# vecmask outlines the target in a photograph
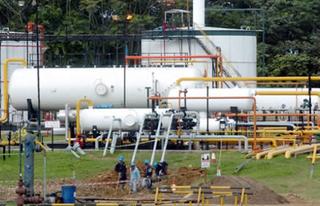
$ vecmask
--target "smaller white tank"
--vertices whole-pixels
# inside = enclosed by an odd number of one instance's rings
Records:
[[[113,122],[113,130],[117,130],[121,129],[127,131],[138,131],[141,124],[145,115],[151,113],[151,109],[84,109],[80,111],[80,123],[81,129],[86,131],[91,130],[94,125],[100,130],[109,130],[111,126],[112,122]],[[169,109],[156,109],[156,113],[160,114],[164,113]],[[119,119],[122,121],[117,121],[112,121],[115,119]]]

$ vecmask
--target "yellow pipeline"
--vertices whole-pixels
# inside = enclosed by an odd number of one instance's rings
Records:
[[[85,99],[81,99],[77,101],[76,106],[76,134],[79,135],[81,134],[80,121],[80,111],[82,103],[87,103],[88,106],[93,106],[94,104],[92,100],[84,98]]]
[[[205,81],[209,82],[216,81],[259,81],[308,81],[308,77],[306,76],[291,76],[289,77],[183,77],[176,80],[176,84],[179,85],[180,85],[181,82],[186,81]],[[320,81],[320,77],[314,76],[312,76],[311,79],[313,81]]]
[[[0,123],[4,123],[7,121],[9,114],[9,108],[8,110],[9,104],[8,86],[8,67],[9,63],[15,62],[20,63],[24,66],[26,67],[27,66],[27,62],[24,59],[20,58],[9,58],[11,59],[7,59],[4,61],[3,76],[4,85],[3,90],[3,96],[4,102],[3,107],[4,105],[4,110],[2,115],[0,118]]]
[[[256,91],[256,95],[307,95],[309,94],[308,91]],[[310,94],[313,95],[320,96],[320,92],[316,91],[311,91]]]
[[[316,161],[317,153],[317,146],[319,145],[314,145],[312,156],[312,164],[314,165]]]

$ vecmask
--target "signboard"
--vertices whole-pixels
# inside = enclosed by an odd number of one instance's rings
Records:
[[[58,121],[45,121],[45,128],[60,128],[60,122]]]
[[[210,153],[203,153],[205,154],[201,154],[201,167],[202,169],[209,168],[210,166],[210,162],[211,158],[210,157]]]
[[[215,153],[212,153],[211,156],[211,163],[214,164],[216,163],[216,157]]]

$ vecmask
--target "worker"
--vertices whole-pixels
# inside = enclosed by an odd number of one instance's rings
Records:
[[[153,168],[155,172],[154,175],[155,173],[156,181],[160,182],[159,181],[161,180],[160,173],[161,168],[159,164],[157,163],[159,162],[154,162],[153,167]]]
[[[134,193],[138,192],[137,191],[137,187],[140,180],[140,172],[138,168],[136,167],[134,163],[131,163],[131,167],[130,180],[131,191]]]
[[[124,161],[124,156],[120,155],[122,156],[119,156],[118,161],[114,169],[118,174],[118,185],[120,185],[121,189],[124,189],[125,183],[127,179],[127,170],[126,165]]]
[[[158,166],[159,168],[159,174],[160,176],[164,176],[167,175],[168,163],[165,161],[163,161],[157,164],[160,166]]]
[[[142,186],[147,188],[150,189],[151,189],[152,185],[152,177],[153,169],[150,164],[149,161],[150,160],[144,160],[144,167],[145,165],[144,172],[144,177],[142,182]]]

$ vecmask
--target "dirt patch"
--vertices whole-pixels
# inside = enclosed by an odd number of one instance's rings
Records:
[[[174,184],[179,185],[187,185],[200,186],[211,185],[220,186],[245,187],[251,188],[248,192],[250,192],[254,194],[249,196],[249,204],[270,204],[274,205],[285,204],[290,202],[299,203],[303,203],[302,199],[293,194],[290,194],[285,198],[270,189],[264,185],[248,177],[228,176],[215,177],[211,182],[207,182],[205,171],[198,168],[183,167],[175,170],[169,170],[169,175],[160,182],[154,184],[157,185],[170,185]],[[61,186],[65,184],[75,184],[77,187],[77,196],[95,197],[115,199],[127,198],[142,199],[154,199],[154,192],[147,190],[143,190],[136,194],[130,194],[130,189],[127,182],[123,188],[117,182],[118,178],[118,174],[112,170],[108,170],[93,177],[84,180],[76,181],[69,179],[60,179],[53,181],[48,181],[48,191],[49,193],[61,190]],[[41,182],[36,182],[35,185],[36,191],[42,191],[42,186]],[[143,167],[142,163],[138,162],[137,165],[139,168],[142,176]],[[229,198],[226,202],[232,203],[233,199]],[[128,178],[130,176],[128,168]],[[15,197],[12,194],[10,198]],[[15,191],[10,191],[11,194]]]
[[[219,177],[215,177],[213,181],[210,183],[213,185],[230,186],[235,187],[246,187],[250,188],[249,191],[253,194],[249,196],[249,203],[252,204],[281,204],[290,203],[287,199],[280,195],[276,193],[261,183],[258,182],[252,179],[247,177],[229,176],[223,176]]]
[[[159,184],[164,185],[173,185],[171,184],[180,185],[188,185],[197,184],[197,183],[205,178],[205,170],[200,169],[198,168],[182,167],[176,170],[170,170],[168,176],[163,179]]]

